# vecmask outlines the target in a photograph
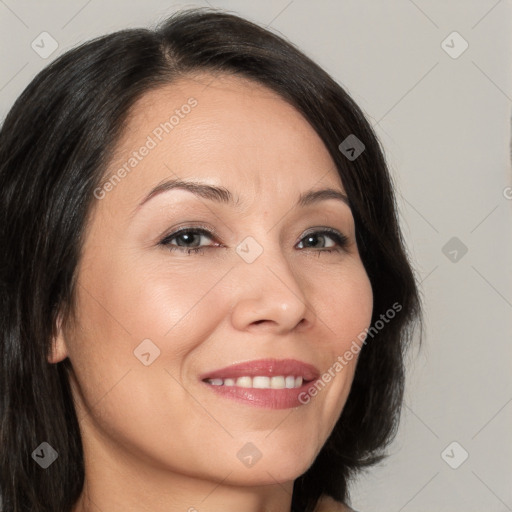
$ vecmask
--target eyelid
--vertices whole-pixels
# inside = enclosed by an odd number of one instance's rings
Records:
[[[336,242],[340,250],[345,251],[351,242],[350,237],[340,230],[334,228],[319,226],[313,227],[301,235],[297,243],[301,242],[305,238],[309,235],[312,234],[328,235]]]
[[[219,239],[220,237],[215,230],[211,227],[207,225],[201,224],[189,224],[184,225],[180,227],[175,227],[170,230],[168,234],[163,236],[159,244],[164,244],[168,240],[174,238],[183,232],[190,231],[196,231],[200,233],[211,238]]]
[[[321,232],[331,233],[337,235],[343,235],[345,236],[343,232],[337,229],[325,226],[317,226],[309,228],[306,232],[302,234],[299,240],[312,233],[316,233]]]
[[[169,234],[165,235],[158,245],[169,246],[171,240],[178,237],[182,232],[193,232],[211,239],[219,241],[219,237],[212,227],[202,224],[194,224],[189,223],[179,227],[172,228]],[[337,251],[346,251],[347,247],[350,243],[350,237],[343,232],[337,229],[325,226],[313,226],[305,232],[301,234],[294,246],[303,241],[310,234],[328,235],[335,242],[338,247]],[[215,245],[208,245],[197,248],[188,248],[191,250],[204,250],[210,248],[222,246],[223,245],[218,243]],[[327,249],[320,249],[318,252],[326,251],[331,252]],[[184,247],[183,250],[189,250]]]

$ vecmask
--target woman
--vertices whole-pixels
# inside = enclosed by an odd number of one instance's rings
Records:
[[[125,510],[178,511],[348,511],[348,482],[358,471],[385,458],[384,449],[396,433],[404,384],[403,356],[421,312],[418,290],[400,233],[392,183],[377,139],[360,109],[330,76],[291,44],[244,19],[218,11],[199,9],[178,12],[156,30],[131,29],[98,38],[62,55],[33,79],[10,111],[0,132],[1,238],[1,435],[0,478],[4,512]]]

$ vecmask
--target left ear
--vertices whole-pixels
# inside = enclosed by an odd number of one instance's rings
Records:
[[[51,350],[48,356],[48,362],[52,364],[58,363],[68,357],[68,353],[63,330],[62,325],[62,316],[60,312],[57,319],[57,334],[53,337],[52,342]]]

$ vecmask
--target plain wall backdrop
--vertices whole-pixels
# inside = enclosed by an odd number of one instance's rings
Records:
[[[512,53],[512,0],[328,0],[202,1],[188,3],[160,0],[39,0],[0,0],[0,117],[2,121],[18,95],[43,67],[67,50],[90,38],[128,27],[151,26],[179,8],[208,5],[241,15],[288,38],[334,77],[365,111],[384,147],[396,187],[402,227],[413,263],[422,281],[426,323],[425,345],[420,352],[414,346],[409,355],[406,397],[400,430],[385,462],[362,475],[352,486],[352,507],[361,512],[512,512],[512,194],[511,171]],[[58,46],[49,56],[42,55],[41,33],[47,32]],[[49,52],[55,44],[46,38],[45,51]]]

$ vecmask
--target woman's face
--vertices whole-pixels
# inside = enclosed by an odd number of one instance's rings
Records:
[[[78,273],[76,325],[62,329],[50,360],[54,363],[69,356],[73,369],[71,381],[82,433],[87,466],[102,463],[128,476],[131,463],[140,474],[149,470],[239,485],[257,485],[293,481],[312,464],[340,416],[352,383],[357,357],[353,342],[371,322],[372,290],[356,246],[354,219],[344,200],[318,195],[298,206],[300,196],[326,188],[345,193],[335,165],[320,138],[299,113],[270,90],[240,78],[211,76],[193,80],[189,78],[147,94],[135,105],[108,171],[110,184],[96,190],[95,206],[88,224]],[[147,199],[153,189],[167,181],[176,179],[228,189],[233,202],[221,200],[221,195],[198,195],[187,189],[164,187]],[[294,390],[301,378],[320,378],[330,370],[331,374],[313,396],[304,393],[313,383]],[[236,364],[265,360],[294,360],[299,363],[249,365],[235,373],[224,369]],[[335,363],[351,346],[354,357],[339,368]],[[219,380],[208,383],[202,380],[220,369]],[[190,232],[173,236],[178,229],[187,227]]]

